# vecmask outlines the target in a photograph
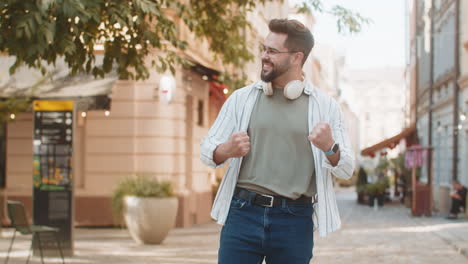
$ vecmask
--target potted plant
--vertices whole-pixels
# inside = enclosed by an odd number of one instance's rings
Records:
[[[178,204],[178,199],[174,195],[170,182],[159,182],[156,178],[146,175],[137,175],[125,179],[119,183],[113,193],[112,202],[114,217],[119,224],[125,223],[132,237],[137,243],[144,244],[159,244],[165,239],[170,229],[174,227]]]
[[[366,195],[367,195],[368,199],[368,203],[371,208],[374,204],[374,201],[377,195],[377,187],[375,183],[370,183],[366,184],[364,188],[363,188]]]
[[[376,182],[365,185],[364,190],[367,195],[368,195],[369,199],[369,206],[373,206],[376,199],[377,201],[379,206],[383,206],[384,204],[385,196],[385,192],[388,187],[388,179],[385,177],[380,179]]]
[[[384,204],[385,198],[385,194],[387,187],[387,180],[386,182],[387,177],[385,177],[381,179],[376,183],[377,187],[377,193],[376,195],[378,206],[383,206]]]
[[[362,167],[360,167],[358,173],[357,181],[356,185],[356,189],[358,196],[358,203],[361,204],[365,204],[365,187],[367,183],[368,185],[367,174],[364,168]]]

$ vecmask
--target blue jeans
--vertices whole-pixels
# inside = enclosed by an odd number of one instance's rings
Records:
[[[234,196],[231,202],[229,213],[226,222],[221,231],[220,244],[218,259],[218,264],[261,264],[265,257],[266,264],[308,264],[312,258],[313,244],[313,232],[314,226],[312,218],[313,212],[313,208],[312,204],[300,205],[283,205],[279,207],[264,207],[250,203],[250,202]]]

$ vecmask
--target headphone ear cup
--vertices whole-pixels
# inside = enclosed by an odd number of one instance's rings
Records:
[[[271,84],[271,82],[267,82],[269,83],[264,83],[263,87],[263,91],[265,95],[270,96],[274,95],[273,94],[273,88]]]
[[[305,86],[303,81],[296,80],[289,82],[284,88],[284,96],[289,99],[292,100],[294,100],[300,97],[304,90]]]

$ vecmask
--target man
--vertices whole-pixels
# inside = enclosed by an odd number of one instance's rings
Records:
[[[308,264],[312,257],[314,224],[312,218],[315,202],[318,210],[318,229],[322,237],[340,228],[340,219],[333,190],[331,174],[347,179],[353,175],[354,159],[341,112],[335,100],[316,89],[304,79],[302,68],[314,44],[312,33],[299,21],[283,19],[273,19],[269,24],[270,31],[262,46],[262,61],[261,80],[234,92],[224,104],[215,122],[201,143],[201,160],[212,167],[218,167],[230,160],[228,169],[221,183],[213,205],[211,216],[224,226],[221,232],[218,262],[222,264],[261,264],[264,258],[267,264]]]
[[[459,214],[461,210],[459,209],[464,208],[462,209],[466,210],[467,188],[462,185],[461,184],[458,180],[454,180],[453,182],[453,186],[454,192],[450,195],[452,202],[450,213],[448,217],[446,218],[451,219],[457,219],[458,215]]]

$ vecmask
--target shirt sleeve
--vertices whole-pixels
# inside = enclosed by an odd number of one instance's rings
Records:
[[[330,112],[330,124],[334,140],[339,144],[340,150],[340,159],[337,165],[333,166],[325,156],[324,160],[323,167],[329,169],[333,175],[339,178],[348,179],[352,177],[355,165],[355,160],[354,153],[351,146],[346,124],[342,113],[340,108],[338,104],[335,100],[331,99]]]
[[[237,93],[235,91],[226,101],[223,105],[214,123],[208,132],[207,136],[202,139],[201,144],[200,158],[203,163],[211,167],[216,168],[224,166],[226,161],[220,164],[216,164],[213,159],[213,155],[216,148],[221,144],[226,142],[235,130],[237,122],[235,107],[236,108]]]

